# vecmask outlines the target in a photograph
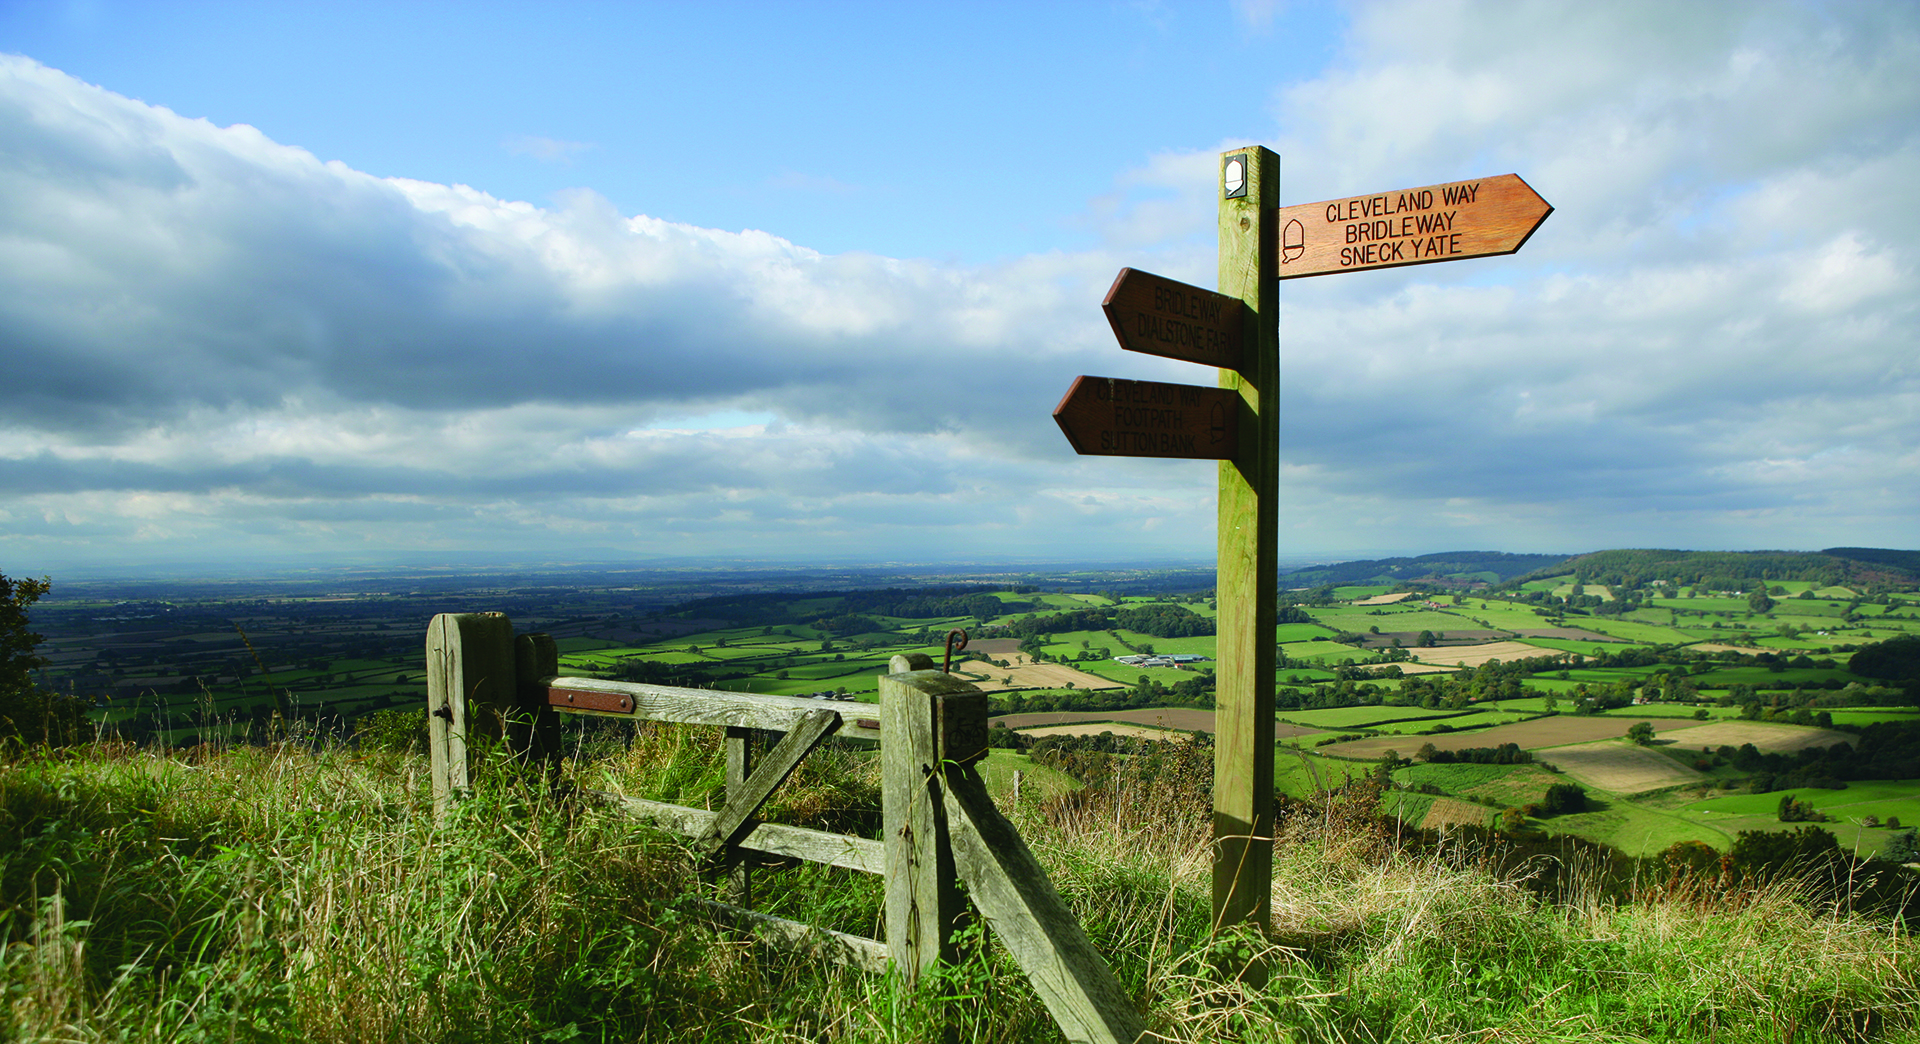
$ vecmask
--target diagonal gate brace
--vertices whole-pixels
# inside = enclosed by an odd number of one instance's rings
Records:
[[[1137,1044],[1151,1036],[1137,1010],[1012,824],[997,811],[975,764],[949,764],[945,769],[944,801],[951,830],[953,858],[971,898],[1014,958],[1069,1041],[1097,1044]]]
[[[800,762],[841,726],[843,720],[837,711],[823,709],[804,714],[749,775],[737,794],[729,793],[725,805],[716,815],[708,832],[695,843],[716,854],[738,844],[751,832],[754,825],[752,818],[776,788],[788,778]]]

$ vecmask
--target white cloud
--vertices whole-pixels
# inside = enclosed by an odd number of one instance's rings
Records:
[[[763,230],[721,231],[625,213],[585,189],[544,208],[461,186],[372,177],[237,127],[183,119],[18,58],[0,58],[0,353],[15,380],[0,382],[0,552],[51,556],[63,549],[331,546],[569,548],[583,539],[640,552],[888,555],[1211,553],[1212,469],[1200,464],[1069,457],[1047,414],[1076,372],[1203,382],[1191,366],[1118,352],[1096,304],[1122,264],[1210,285],[1217,152],[1147,154],[1086,212],[1104,247],[975,266],[818,252]],[[1275,94],[1287,202],[1516,170],[1559,208],[1518,257],[1283,283],[1283,533],[1290,550],[1881,544],[1908,544],[1920,494],[1920,327],[1914,245],[1920,234],[1917,19],[1898,8],[1802,5],[1628,8],[1419,2],[1356,7],[1351,40],[1331,70]]]

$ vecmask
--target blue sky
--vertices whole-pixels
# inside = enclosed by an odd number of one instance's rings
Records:
[[[1206,560],[1212,552],[1212,469],[1203,463],[1074,458],[1047,414],[1076,373],[1211,383],[1196,367],[1119,352],[1097,303],[1122,265],[1211,286],[1216,154],[1252,142],[1281,153],[1283,203],[1517,171],[1558,209],[1519,255],[1283,284],[1282,534],[1288,555],[1329,558],[1476,547],[1545,552],[1625,546],[1732,548],[1920,545],[1920,370],[1916,370],[1920,13],[1903,4],[1547,4],[1424,2],[1350,4],[327,4],[8,3],[1,7],[0,193],[0,569],[13,575],[205,564],[691,556],[813,561]]]

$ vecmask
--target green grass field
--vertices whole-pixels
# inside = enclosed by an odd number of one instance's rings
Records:
[[[1610,844],[1629,855],[1640,856],[1657,854],[1677,842],[1699,840],[1723,851],[1730,847],[1734,839],[1733,832],[1686,815],[1654,809],[1602,795],[1591,795],[1590,801],[1597,800],[1605,806],[1599,810],[1560,816],[1539,821],[1539,825],[1550,833],[1573,834]]]
[[[1576,626],[1632,642],[1648,644],[1684,644],[1699,640],[1696,636],[1670,627],[1621,620],[1613,617],[1583,617],[1575,619],[1570,617],[1567,626]]]
[[[1398,604],[1370,608],[1360,607],[1315,608],[1308,610],[1315,619],[1326,626],[1345,631],[1364,633],[1377,626],[1382,632],[1418,631],[1427,630],[1441,632],[1480,629],[1472,620],[1447,613],[1419,608],[1400,608]]]
[[[1842,708],[1829,711],[1835,724],[1858,725],[1862,726],[1884,721],[1910,721],[1920,717],[1920,708],[1872,708],[1846,709]]]
[[[1280,720],[1318,728],[1333,729],[1362,728],[1374,723],[1399,719],[1437,720],[1464,715],[1463,711],[1385,705],[1285,711],[1279,713]]]
[[[1287,644],[1282,647],[1289,661],[1338,662],[1345,659],[1363,660],[1372,655],[1347,645],[1331,642],[1296,642]]]
[[[1305,797],[1336,786],[1355,776],[1365,775],[1371,766],[1361,763],[1324,758],[1302,750],[1280,749],[1275,753],[1275,791],[1295,797]]]

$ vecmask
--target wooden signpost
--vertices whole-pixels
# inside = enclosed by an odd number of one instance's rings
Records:
[[[1239,366],[1243,309],[1241,300],[1148,273],[1124,267],[1101,304],[1120,345],[1127,350],[1229,369]]]
[[[1102,305],[1123,349],[1219,367],[1218,389],[1084,376],[1077,378],[1053,415],[1080,454],[1217,459],[1219,468],[1213,902],[1215,930],[1238,924],[1267,927],[1271,895],[1278,502],[1278,280],[1514,253],[1553,209],[1515,174],[1279,208],[1279,156],[1253,146],[1222,154],[1217,293],[1123,268]]]
[[[1278,278],[1284,279],[1515,253],[1554,209],[1516,174],[1507,175],[1285,207],[1279,213],[1281,244]]]
[[[1221,389],[1103,377],[1083,376],[1076,378],[1052,415],[1078,453],[1085,455],[1146,456],[1221,460],[1234,458],[1239,441],[1235,396]]]

